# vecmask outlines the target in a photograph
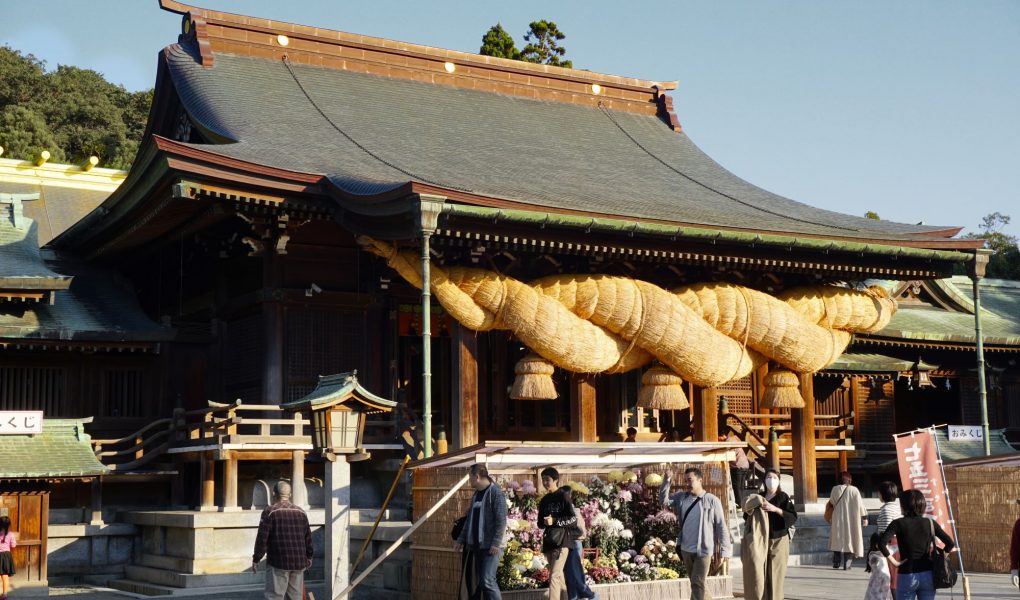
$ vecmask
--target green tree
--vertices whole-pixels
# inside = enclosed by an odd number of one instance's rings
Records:
[[[1002,228],[1010,223],[1010,216],[998,212],[994,212],[982,218],[982,222],[979,226],[980,233],[966,235],[967,238],[985,240],[985,246],[992,251],[986,271],[986,276],[992,278],[1020,280],[1020,250],[1017,237],[1003,232]]]
[[[496,23],[482,38],[482,44],[479,53],[483,55],[511,59],[516,60],[520,60],[521,53],[516,47],[512,36],[502,27],[500,23]]]
[[[489,29],[483,37],[479,53],[483,55],[520,60],[527,62],[572,68],[572,61],[564,59],[566,51],[559,43],[566,38],[553,21],[541,20],[530,23],[529,30],[524,37],[526,44],[523,50],[518,50],[512,37],[502,27],[499,23]]]
[[[873,211],[867,211],[864,215],[866,218],[874,220],[881,220],[881,219],[877,212]]]
[[[521,59],[528,62],[572,68],[572,61],[563,59],[567,50],[558,44],[566,38],[565,34],[561,32],[553,21],[540,20],[530,23],[529,30],[524,37],[527,44],[521,52]]]
[[[64,161],[64,154],[59,145],[44,116],[28,107],[20,105],[9,105],[0,109],[0,143],[4,148],[4,157],[16,157],[26,159],[34,159],[41,150],[48,150],[51,154],[51,160],[58,161]]]
[[[101,165],[116,168],[128,168],[138,148],[145,128],[152,97],[152,90],[133,93],[107,81],[102,75],[94,71],[71,66],[59,66],[55,71],[46,72],[44,63],[30,55],[3,45],[0,49],[0,145],[6,147],[5,156],[30,159],[40,150],[49,150],[53,161],[82,162],[92,155],[99,156]]]

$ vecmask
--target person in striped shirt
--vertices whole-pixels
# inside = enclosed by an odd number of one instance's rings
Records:
[[[898,498],[899,491],[896,483],[891,481],[884,481],[879,484],[879,491],[882,503],[877,516],[876,532],[880,537],[893,521],[902,517],[902,512]],[[896,583],[898,572],[895,562],[900,559],[895,535],[889,545],[892,560],[888,561],[889,566],[891,591],[892,597],[896,598]]]

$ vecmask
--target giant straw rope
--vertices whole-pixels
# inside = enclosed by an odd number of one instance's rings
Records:
[[[807,373],[824,369],[843,353],[854,331],[878,331],[887,324],[897,306],[880,287],[860,290],[831,286],[810,286],[789,290],[777,298],[750,288],[728,283],[700,284],[670,291],[644,281],[619,276],[574,274],[545,277],[529,284],[482,268],[431,266],[431,291],[447,312],[466,328],[478,331],[508,329],[534,352],[565,370],[584,373],[622,372],[643,366],[655,358],[682,377],[701,387],[713,387],[746,376],[769,358],[796,372]],[[361,242],[370,251],[382,257],[407,281],[420,289],[422,284],[420,259],[411,251],[398,251],[394,245],[362,237]]]

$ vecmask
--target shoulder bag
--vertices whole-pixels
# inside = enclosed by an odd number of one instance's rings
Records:
[[[830,499],[826,505],[824,513],[824,520],[831,525],[835,506]],[[849,486],[846,486],[838,499],[837,498],[836,505],[839,504],[849,488]]]
[[[931,542],[931,555],[933,581],[935,589],[945,589],[954,587],[957,580],[957,573],[952,563],[951,557],[945,552],[944,548],[939,548],[936,542],[934,524],[934,520],[930,520]]]
[[[452,529],[450,535],[454,541],[458,541],[463,530],[466,520],[466,515],[458,518],[454,521]]]

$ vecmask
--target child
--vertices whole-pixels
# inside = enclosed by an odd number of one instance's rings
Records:
[[[14,535],[10,531],[11,522],[9,517],[5,515],[0,517],[0,583],[2,583],[2,595],[0,595],[0,600],[7,600],[7,594],[9,590],[9,577],[15,574],[14,560],[11,552],[17,545]]]
[[[891,600],[890,585],[891,581],[888,562],[880,549],[880,537],[878,533],[873,533],[870,539],[870,547],[867,559],[866,573],[870,571],[871,575],[864,600]]]

